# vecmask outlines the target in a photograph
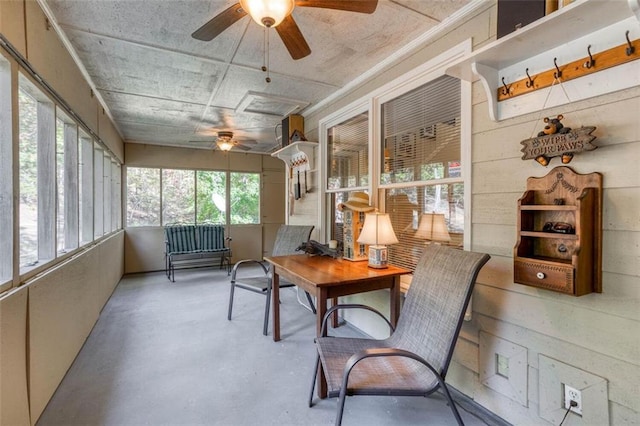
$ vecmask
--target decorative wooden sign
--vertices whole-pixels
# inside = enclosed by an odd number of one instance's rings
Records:
[[[593,150],[598,147],[590,143],[597,137],[590,134],[597,128],[594,126],[587,126],[571,130],[566,133],[557,133],[540,136],[524,140],[520,142],[524,147],[520,151],[524,153],[522,160],[534,159],[544,166],[548,165],[550,159],[561,155],[563,164],[568,164],[573,157],[574,153]]]

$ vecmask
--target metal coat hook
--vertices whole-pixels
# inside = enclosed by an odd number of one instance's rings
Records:
[[[503,92],[503,95],[508,95],[510,94],[510,90],[506,83],[505,84],[505,79],[506,78],[502,77],[502,81],[504,88],[502,92]]]
[[[626,54],[627,56],[631,56],[635,51],[635,47],[632,44],[629,38],[629,30],[627,30],[625,34],[625,36],[628,46],[626,49]]]
[[[526,83],[526,87],[529,88],[533,87],[534,83],[534,82],[530,75],[529,74],[529,67],[528,69],[527,67],[525,72],[528,78],[528,80]]]
[[[557,79],[561,78],[562,76],[562,72],[559,68],[557,64],[557,58],[554,58],[554,65],[556,69],[556,71],[554,74],[554,78]]]
[[[589,45],[587,51],[588,49],[589,60],[586,61],[582,66],[588,69],[589,69],[594,66],[595,66],[595,60],[592,55],[590,50],[591,46],[592,45]]]

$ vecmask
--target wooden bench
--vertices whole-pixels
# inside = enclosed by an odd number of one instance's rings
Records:
[[[189,225],[178,224],[164,226],[165,236],[165,272],[171,281],[175,283],[175,271],[177,265],[182,268],[204,266],[218,260],[221,270],[226,264],[227,272],[230,273],[231,265],[230,261],[231,253],[229,246],[230,238],[225,238],[223,225],[215,224],[207,224]]]

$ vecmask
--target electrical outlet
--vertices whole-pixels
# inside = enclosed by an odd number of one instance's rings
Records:
[[[564,383],[564,405],[565,409],[569,409],[573,412],[579,415],[582,415],[582,402],[581,391],[578,390]],[[572,400],[575,404],[571,404]]]

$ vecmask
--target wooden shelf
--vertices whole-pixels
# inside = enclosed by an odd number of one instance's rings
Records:
[[[530,177],[527,181],[527,190],[518,202],[517,233],[517,241],[514,247],[514,282],[578,296],[594,292],[602,292],[601,264],[602,250],[602,175],[598,173],[579,174],[564,165],[553,169],[545,176],[540,178]],[[569,223],[573,228],[575,233],[567,234],[541,231],[547,223]],[[567,205],[554,205],[549,203],[561,198]]]
[[[315,171],[315,155],[314,151],[318,144],[317,142],[303,141],[296,141],[272,153],[271,156],[278,158],[285,162],[287,166],[300,171]]]
[[[548,211],[575,211],[577,206],[567,205],[523,205],[519,208],[522,210],[527,210]]]
[[[640,39],[640,0],[613,1],[591,0],[579,0],[481,48],[447,68],[446,74],[468,81],[480,80],[487,95],[490,116],[494,121],[498,121],[538,110],[620,90],[640,84],[640,60],[640,53],[637,47],[633,61],[601,72],[595,72],[568,82],[563,81],[563,85],[571,100],[564,96],[547,96],[554,86],[538,90],[536,86],[523,96],[527,99],[511,98],[498,102],[499,89],[503,87],[502,78],[508,84],[522,82],[528,70],[530,77],[554,69],[554,57],[561,69],[574,61],[579,60],[587,55],[587,46],[592,45],[591,52],[597,53],[625,43],[625,32],[629,31],[630,40]]]
[[[520,231],[520,235],[524,237],[550,238],[556,239],[577,240],[577,236],[574,234],[567,234],[557,233],[538,231]]]

